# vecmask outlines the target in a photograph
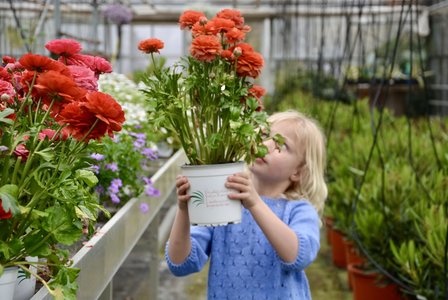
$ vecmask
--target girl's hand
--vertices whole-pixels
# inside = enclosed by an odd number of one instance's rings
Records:
[[[190,184],[186,176],[178,175],[176,178],[176,189],[178,200],[178,206],[180,210],[187,210],[188,208],[188,202],[191,196],[187,193],[188,189],[190,188]]]
[[[228,197],[233,200],[240,200],[245,208],[249,209],[251,208],[261,201],[262,201],[253,184],[249,174],[244,172],[232,175],[227,178],[226,187],[230,189],[233,189],[240,192],[228,194]]]

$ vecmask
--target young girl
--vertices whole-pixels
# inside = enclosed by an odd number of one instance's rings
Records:
[[[325,145],[323,133],[315,121],[295,111],[289,111],[274,114],[269,119],[272,137],[278,133],[284,137],[285,143],[280,147],[271,139],[265,142],[270,152],[263,158],[259,158],[249,167],[250,173],[239,173],[228,177],[226,186],[239,192],[230,194],[228,198],[242,201],[244,207],[242,222],[234,225],[215,227],[190,227],[187,207],[189,183],[186,177],[178,176],[176,182],[178,201],[178,209],[166,250],[166,258],[171,272],[180,277],[200,270],[211,256],[208,283],[208,299],[298,299],[302,300],[311,299],[309,286],[304,270],[316,257],[320,246],[319,241],[320,215],[328,192],[324,179],[325,157]]]

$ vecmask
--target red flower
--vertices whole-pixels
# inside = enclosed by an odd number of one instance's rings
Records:
[[[27,149],[26,148],[24,144],[19,144],[15,149],[13,152],[17,157],[21,157],[22,159],[22,161],[26,161],[29,155],[29,150]]]
[[[115,101],[113,97],[107,94],[99,92],[92,92],[86,96],[87,100],[84,105],[89,111],[95,114],[95,117],[107,124],[111,130],[116,131],[120,131],[122,124],[125,120],[124,113],[121,106]]]
[[[71,102],[65,106],[55,118],[60,125],[67,125],[64,129],[68,134],[73,136],[75,139],[80,140],[87,134],[95,122],[96,119],[95,116],[82,106],[80,102]],[[93,136],[94,132],[98,126],[95,127],[95,128],[86,139],[87,141],[93,138],[94,139],[101,137],[104,133],[97,136]]]
[[[14,63],[16,62],[16,59],[12,57],[4,55],[2,58],[2,64],[7,65],[5,64]]]
[[[125,120],[124,113],[121,107],[110,95],[99,92],[93,92],[86,95],[86,102],[73,102],[65,106],[58,116],[56,117],[59,124],[62,125],[67,125],[66,130],[78,140],[81,140],[91,129],[96,120],[99,120],[94,128],[86,138],[86,141],[93,139],[101,139],[106,133],[110,136],[113,136],[113,131],[118,131],[122,129],[122,124]]]
[[[219,55],[222,49],[222,47],[218,37],[209,35],[202,35],[197,37],[193,40],[190,48],[190,52],[193,57],[201,61],[209,62],[215,59],[217,55]]]
[[[252,51],[252,52],[243,50],[242,55],[238,57],[237,62],[237,74],[241,77],[249,77],[256,78],[260,75],[264,62],[262,55],[256,52]]]
[[[138,48],[141,51],[145,53],[153,53],[155,52],[160,53],[159,50],[164,48],[164,43],[160,40],[156,38],[152,38],[144,40],[143,40],[139,43]]]
[[[81,44],[77,41],[72,39],[57,39],[49,42],[45,45],[45,49],[46,48],[51,52],[57,55],[64,56],[70,56],[79,52],[82,50]]]
[[[34,86],[38,94],[42,96],[45,104],[49,105],[54,98],[56,101],[52,110],[55,114],[59,111],[62,106],[77,99],[82,98],[86,93],[86,91],[78,86],[72,78],[64,76],[57,72],[53,71],[49,71],[39,75]]]
[[[224,9],[219,12],[218,12],[216,16],[220,18],[228,19],[233,21],[235,25],[238,29],[242,29],[242,28],[244,24],[244,19],[241,15],[241,12],[237,10],[229,9]]]
[[[12,76],[5,68],[1,67],[0,68],[0,80],[10,81],[12,77]]]
[[[24,54],[19,60],[19,62],[26,70],[38,72],[40,73],[51,70],[59,72],[66,76],[70,76],[70,72],[65,65],[48,57],[40,55],[34,54]]]
[[[5,219],[9,219],[13,216],[12,215],[11,211],[5,212],[4,208],[3,207],[2,201],[0,198],[0,220]]]
[[[191,29],[194,24],[199,21],[201,17],[205,17],[205,15],[204,13],[192,10],[187,10],[183,12],[179,19],[180,28],[182,29],[186,29],[185,28]]]

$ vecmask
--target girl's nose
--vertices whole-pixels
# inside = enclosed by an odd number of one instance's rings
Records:
[[[274,141],[271,139],[269,139],[263,142],[263,144],[268,148],[268,152],[270,153],[275,150],[276,146]]]

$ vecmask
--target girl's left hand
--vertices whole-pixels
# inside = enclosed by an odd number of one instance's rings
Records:
[[[254,206],[260,201],[262,201],[255,188],[253,184],[249,174],[245,172],[241,172],[230,176],[227,178],[226,187],[240,192],[238,192],[229,194],[228,197],[233,200],[240,200],[245,208],[249,209]]]

